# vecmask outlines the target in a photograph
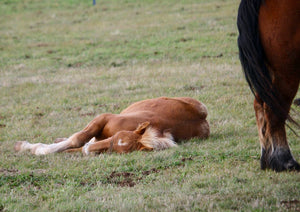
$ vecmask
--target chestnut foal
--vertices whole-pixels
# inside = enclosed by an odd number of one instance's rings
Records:
[[[131,105],[119,114],[102,114],[93,119],[84,129],[74,134],[68,138],[62,139],[58,139],[58,142],[51,144],[44,144],[40,143],[32,144],[26,141],[20,141],[15,144],[15,151],[21,152],[29,149],[33,155],[42,155],[59,152],[67,152],[82,151],[83,154],[87,155],[91,153],[111,152],[126,153],[138,150],[160,150],[176,146],[176,142],[193,138],[207,138],[210,132],[209,125],[206,119],[207,115],[207,110],[205,105],[194,99],[186,97],[174,98],[161,97],[137,102]]]

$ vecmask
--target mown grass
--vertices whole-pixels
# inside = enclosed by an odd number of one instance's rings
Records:
[[[145,1],[127,0],[98,1],[95,7],[92,2],[75,0],[61,1],[5,1],[0,4],[0,159],[0,211],[181,211],[229,211],[300,210],[300,180],[298,172],[276,173],[270,170],[264,171],[259,170],[259,146],[252,103],[253,97],[243,77],[239,62],[236,42],[237,32],[235,23],[238,4],[235,0],[184,1],[150,0]],[[200,100],[208,106],[211,135],[207,140],[193,139],[169,150],[157,152],[136,152],[125,155],[106,154],[95,157],[83,157],[79,154],[57,154],[38,157],[26,153],[16,154],[13,150],[14,142],[20,140],[49,143],[58,137],[65,137],[82,128],[97,114],[108,112],[117,113],[135,101],[159,96],[189,96]],[[300,161],[300,149],[299,138],[288,129],[290,145],[296,159]]]

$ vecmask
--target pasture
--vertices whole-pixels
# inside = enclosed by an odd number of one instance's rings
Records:
[[[187,1],[149,0],[144,1],[130,0],[98,0],[94,7],[91,1],[67,0],[63,1],[13,0],[3,0],[0,4],[0,202],[0,211],[237,211],[300,211],[300,174],[295,172],[277,173],[269,170],[261,171],[259,166],[260,150],[253,106],[253,97],[243,75],[238,57],[236,20],[238,0],[211,0]],[[135,152],[127,154],[102,154],[98,156],[84,157],[80,154],[55,154],[43,156],[34,156],[29,153],[15,154],[13,147],[16,141],[25,140],[35,143],[52,143],[55,138],[68,136],[81,129],[99,113],[118,113],[132,103],[141,100],[160,96],[188,96],[203,102],[208,108],[211,136],[205,140],[193,139],[168,150],[152,152]],[[286,129],[290,146],[296,161],[300,161],[300,140],[291,130]],[[293,106],[293,115],[300,109]],[[300,130],[292,126],[299,135]]]

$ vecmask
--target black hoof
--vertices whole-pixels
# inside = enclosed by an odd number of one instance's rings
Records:
[[[300,106],[300,98],[296,99],[295,99],[293,103],[295,104],[293,105]]]
[[[269,152],[263,149],[262,151],[261,164],[261,169],[264,169],[269,168],[277,172],[286,171],[300,171],[300,166],[298,162],[294,160],[294,159],[289,149],[277,147],[273,152]]]

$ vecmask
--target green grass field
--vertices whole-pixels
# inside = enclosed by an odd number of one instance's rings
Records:
[[[270,170],[262,171],[259,167],[260,149],[252,104],[253,97],[244,79],[238,57],[236,20],[238,0],[197,0],[174,1],[164,0],[98,0],[94,7],[92,1],[66,0],[62,1],[14,0],[1,0],[0,8],[0,211],[236,211],[300,211],[300,174],[293,172],[276,173]],[[191,139],[175,148],[156,152],[134,152],[126,155],[104,154],[93,157],[84,157],[80,154],[56,154],[44,156],[34,156],[29,153],[16,154],[13,150],[14,143],[19,140],[50,143],[57,137],[66,137],[81,129],[96,115],[108,112],[117,113],[135,101],[161,96],[188,96],[200,100],[208,107],[211,136],[206,140]],[[294,157],[300,162],[300,139],[288,129],[287,133]],[[299,108],[293,107],[299,113]]]

